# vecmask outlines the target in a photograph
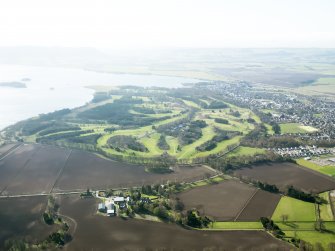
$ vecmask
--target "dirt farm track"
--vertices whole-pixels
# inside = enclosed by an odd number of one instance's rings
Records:
[[[91,153],[84,152],[51,146],[35,144],[22,144],[18,146],[6,146],[0,147],[0,196],[31,194],[47,194],[53,192],[84,190],[88,188],[97,189],[115,188],[137,186],[145,184],[162,183],[168,181],[192,181],[204,178],[208,174],[214,174],[214,172],[202,166],[186,167],[178,167],[172,174],[159,174],[147,173],[143,166],[134,165],[108,160]]]

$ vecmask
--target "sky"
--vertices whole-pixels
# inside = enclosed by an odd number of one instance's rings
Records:
[[[335,22],[333,18],[335,11],[335,0],[201,0],[64,0],[2,0],[0,4],[0,46],[56,46],[79,47],[114,48],[137,48],[186,47],[194,48],[253,47],[310,47],[335,48]]]

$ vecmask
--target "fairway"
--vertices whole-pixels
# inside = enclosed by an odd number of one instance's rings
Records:
[[[255,148],[249,147],[240,146],[234,150],[230,152],[226,155],[227,157],[238,156],[244,155],[249,156],[257,155],[258,154],[262,154],[266,152],[266,150],[258,148]]]
[[[307,133],[311,133],[317,131],[317,129],[310,126],[306,126],[296,123],[283,123],[285,124],[280,124],[281,132],[283,134],[290,134]]]

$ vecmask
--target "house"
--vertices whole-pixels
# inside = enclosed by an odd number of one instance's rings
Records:
[[[125,198],[123,197],[116,197],[112,200],[116,203],[117,203],[117,204],[125,201]]]
[[[98,211],[104,213],[106,213],[107,208],[105,204],[103,203],[99,203],[98,207]]]
[[[107,204],[107,215],[110,216],[115,216],[116,212],[115,211],[115,205],[111,203],[109,204]]]
[[[144,197],[140,199],[142,203],[145,203],[150,204],[151,202],[150,198],[146,197]]]
[[[126,209],[127,207],[127,205],[125,201],[119,203],[119,208],[122,209]]]

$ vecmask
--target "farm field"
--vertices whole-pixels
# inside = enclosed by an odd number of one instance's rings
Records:
[[[14,147],[15,147],[19,144],[13,143],[9,144],[7,144],[0,146],[0,158],[7,154],[10,150],[14,149]]]
[[[240,214],[236,220],[239,221],[253,221],[258,220],[262,217],[264,217],[271,218],[271,217],[275,210],[281,198],[281,196],[277,194],[267,192],[262,190],[258,190],[251,200],[243,210]]]
[[[290,246],[283,242],[275,239],[263,231],[197,231],[187,230],[172,224],[168,224],[146,221],[132,219],[124,220],[118,217],[112,218],[99,216],[95,214],[96,208],[96,203],[91,199],[81,199],[71,196],[63,196],[61,202],[61,213],[74,219],[78,224],[72,242],[67,246],[67,250],[98,250],[104,250],[108,249],[117,250],[146,250],[155,249],[182,250],[203,250],[210,247],[219,249],[230,250],[289,250]]]
[[[331,178],[299,166],[295,164],[291,163],[276,163],[274,164],[268,164],[256,165],[246,168],[241,169],[234,171],[234,175],[245,178],[254,180],[258,180],[270,184],[274,184],[281,189],[285,189],[288,185],[292,185],[297,188],[312,192],[320,193],[321,192],[330,190],[335,188],[335,181]]]
[[[202,166],[197,165],[193,166],[177,166],[174,172],[170,173],[162,174],[148,173],[143,166],[142,166],[114,161],[102,158],[91,153],[84,152],[73,150],[65,166],[61,176],[55,185],[54,191],[64,191],[91,188],[98,188],[102,189],[138,186],[142,186],[143,184],[164,183],[168,181],[194,181],[199,179],[203,179],[206,175],[213,175],[214,172]]]
[[[203,186],[186,191],[181,193],[177,195],[184,204],[186,210],[190,209],[195,208],[203,215],[207,215],[213,217],[216,221],[220,221],[233,220],[243,208],[250,198],[255,194],[257,190],[253,187],[247,185],[233,180],[229,180],[213,185]]]
[[[49,234],[55,230],[55,226],[49,226],[44,223],[42,219],[42,214],[45,209],[47,200],[47,196],[38,196],[40,197],[18,198],[0,198],[0,250],[3,250],[3,246],[6,239],[11,238],[14,236],[17,238],[23,238],[30,242],[35,243],[33,242],[44,240]]]
[[[12,153],[6,157],[0,160],[0,173],[1,171],[0,180],[0,192],[2,193],[7,187],[7,186],[11,184],[11,182],[19,173],[25,166],[29,159],[33,156],[35,147],[34,145],[25,145],[15,150],[15,153]]]
[[[144,167],[110,160],[102,158],[94,154],[75,150],[71,151],[63,148],[34,144],[24,144],[0,161],[0,187],[1,195],[31,194],[55,192],[55,191],[84,190],[88,188],[113,188],[120,187],[141,186],[145,184],[159,183],[169,181],[195,181],[215,173],[211,170],[200,165],[188,166],[176,166],[174,172],[165,174],[158,174],[146,172]]]
[[[299,159],[297,161],[296,159],[297,163],[298,164],[305,167],[321,173],[330,176],[335,177],[335,165],[331,165],[321,166],[317,164],[307,160],[303,159]]]
[[[316,219],[316,214],[315,207],[314,203],[310,203],[299,200],[289,197],[284,196],[281,199],[272,217],[273,221],[282,221],[282,215],[287,215],[288,217],[288,221],[315,221]]]
[[[13,194],[23,194],[27,193],[30,194],[45,193],[43,194],[49,193],[52,189],[58,175],[65,164],[67,159],[70,155],[70,151],[66,149],[50,146],[33,145],[33,154],[27,161],[24,166],[16,176],[10,182],[6,189],[2,193],[2,195]]]
[[[216,221],[226,221],[230,220],[245,221],[258,221],[261,216],[271,216],[279,200],[280,196],[261,191],[249,185],[232,180],[227,180],[217,184],[202,186],[186,191],[176,195],[185,205],[185,210],[195,208],[203,215],[211,216]]]
[[[314,204],[301,201],[288,197],[283,197],[280,202],[272,218],[276,223],[285,233],[287,240],[293,237],[298,238],[313,245],[321,245],[324,250],[331,250],[329,247],[330,243],[334,243],[335,232],[335,223],[332,219],[330,210],[329,205],[325,204],[320,206],[320,214],[321,218],[324,222],[325,231],[321,232],[315,230],[316,212]],[[287,221],[283,222],[282,219],[282,215],[287,215]],[[324,198],[325,193],[320,195]]]

